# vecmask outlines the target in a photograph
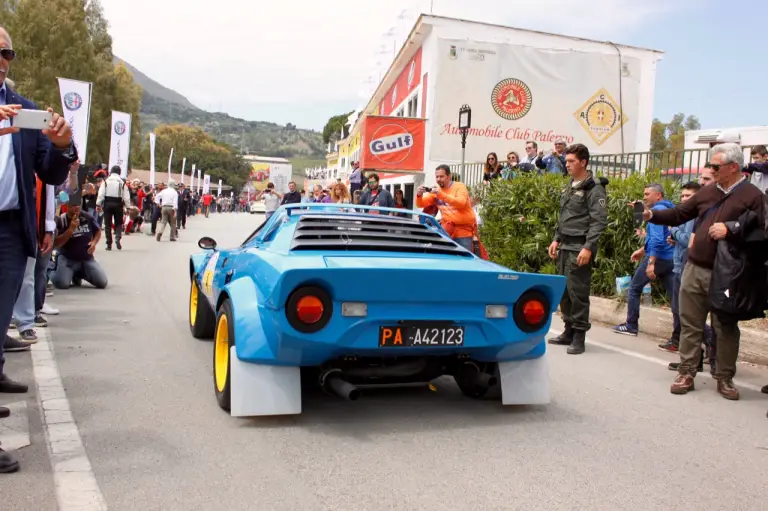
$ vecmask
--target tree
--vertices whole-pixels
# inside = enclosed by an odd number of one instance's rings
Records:
[[[699,119],[695,116],[691,115],[686,117],[684,113],[678,113],[673,116],[669,123],[664,123],[658,119],[653,120],[651,131],[651,151],[683,151],[685,144],[685,132],[701,129],[701,125]]]
[[[221,179],[227,184],[238,190],[246,183],[250,176],[251,167],[234,148],[225,144],[218,142],[200,128],[183,125],[158,125],[154,131],[156,137],[155,158],[157,171],[165,171],[171,149],[175,150],[172,165],[175,172],[180,172],[183,158],[187,158],[187,168],[194,164],[206,174],[211,176],[212,182]],[[149,137],[147,136],[136,156],[136,167],[149,168],[150,162],[150,154]]]
[[[349,127],[347,124],[347,120],[354,111],[346,113],[334,116],[329,119],[323,130],[323,143],[327,144],[332,141],[337,141],[340,139],[341,129],[345,130],[342,138],[348,136],[349,132]]]
[[[114,109],[132,114],[132,148],[138,143],[141,127],[139,115],[142,91],[134,82],[130,73],[123,66],[114,66],[112,58],[111,37],[108,32],[108,25],[98,0],[6,0],[5,7],[0,3],[0,13],[11,35],[18,56],[10,70],[19,92],[37,103],[40,108],[52,107],[60,113],[62,109],[57,77],[61,77],[94,83],[86,160],[89,164],[108,161],[111,135],[111,113]]]

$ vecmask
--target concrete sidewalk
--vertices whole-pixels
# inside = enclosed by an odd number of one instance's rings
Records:
[[[747,322],[740,323],[741,339],[739,360],[745,362],[768,366],[768,329],[764,325],[766,320],[754,320]],[[673,319],[671,310],[665,308],[641,306],[639,329],[641,333],[662,340],[668,339],[673,329]],[[625,301],[592,296],[590,315],[592,320],[613,326],[625,323],[627,310]]]

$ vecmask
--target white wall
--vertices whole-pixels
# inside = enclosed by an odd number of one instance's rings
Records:
[[[567,51],[594,52],[610,55],[617,55],[617,48],[608,43],[598,42],[482,24],[478,24],[447,19],[426,18],[428,23],[435,23],[423,46],[431,51],[424,50],[422,68],[428,68],[430,75],[428,87],[429,103],[433,106],[427,111],[433,113],[435,95],[440,93],[434,87],[437,82],[437,63],[439,59],[437,54],[437,39],[463,39],[501,44],[524,45],[536,48]],[[650,137],[653,114],[657,62],[662,58],[661,54],[655,51],[618,46],[623,56],[638,59],[640,63],[639,99],[636,138],[631,146],[638,152],[650,150]],[[427,133],[431,132],[431,127],[427,126]]]

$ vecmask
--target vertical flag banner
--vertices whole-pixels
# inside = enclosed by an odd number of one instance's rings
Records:
[[[150,133],[149,137],[150,145],[150,179],[149,177],[151,187],[155,185],[155,154],[156,136],[154,133]]]
[[[201,169],[198,169],[197,172],[197,185],[198,193],[200,193],[202,188],[201,173]]]
[[[181,174],[180,180],[180,184],[183,184],[184,182],[184,175],[186,162],[186,158],[183,158]]]
[[[210,192],[210,175],[206,174],[204,177],[203,182],[203,194],[209,194]]]
[[[128,161],[130,149],[131,119],[131,115],[123,112],[112,111],[111,135],[111,139],[109,161],[109,170],[116,165],[120,167],[121,171],[121,177],[126,180],[128,171]]]
[[[196,170],[196,164],[192,164],[192,169],[190,177],[190,184],[189,182],[190,189],[194,190],[194,185]]]
[[[172,161],[174,152],[174,148],[172,148],[170,154],[168,164],[168,176],[169,182],[172,178]]]
[[[58,78],[64,118],[69,122],[72,130],[74,143],[76,147],[81,164],[85,164],[91,107],[91,101],[93,84],[89,82],[84,82],[62,78]]]
[[[220,196],[222,192],[222,180],[220,179],[219,178],[218,187],[217,195]]]

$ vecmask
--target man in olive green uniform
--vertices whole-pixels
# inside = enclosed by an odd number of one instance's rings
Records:
[[[582,144],[573,144],[566,149],[566,167],[570,178],[568,186],[564,189],[561,195],[559,220],[554,240],[548,249],[550,257],[557,260],[558,273],[566,277],[566,289],[563,295],[560,306],[565,326],[564,332],[559,336],[549,340],[549,344],[568,345],[567,354],[582,354],[585,350],[585,335],[591,326],[589,319],[591,279],[594,259],[598,249],[598,241],[607,224],[606,193],[605,186],[608,180],[600,179],[598,183],[587,167],[590,155],[587,147]]]

